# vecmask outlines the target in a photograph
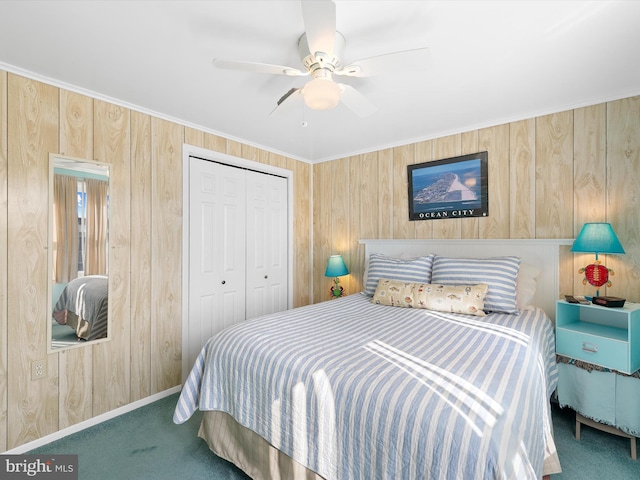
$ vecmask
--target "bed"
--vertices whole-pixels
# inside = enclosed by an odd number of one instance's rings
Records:
[[[93,340],[107,337],[108,303],[108,277],[103,275],[92,275],[77,278],[69,282],[63,290],[53,309],[52,316],[58,324],[71,327],[79,340]]]
[[[187,378],[174,413],[174,423],[184,423],[198,408],[204,412],[199,434],[216,454],[234,463],[254,479],[298,478],[311,479],[435,478],[452,479],[538,479],[561,470],[553,441],[549,399],[558,381],[552,318],[559,289],[559,267],[568,241],[362,241],[367,261],[365,292],[243,322],[208,339]],[[470,314],[453,307],[454,297],[470,295],[463,308],[477,306],[477,285],[486,285],[482,308]],[[442,285],[442,305],[414,308],[436,294],[419,291],[420,287]],[[516,278],[527,268],[534,277],[526,281]],[[500,292],[503,276],[507,277],[509,296]],[[491,264],[497,254],[506,263]],[[528,292],[517,291],[528,282]]]

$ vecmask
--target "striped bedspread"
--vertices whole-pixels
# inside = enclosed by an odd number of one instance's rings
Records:
[[[551,323],[541,310],[526,311],[519,315],[496,314],[476,317],[376,305],[360,294],[246,321],[211,337],[201,352],[185,384],[174,413],[174,423],[184,423],[196,409],[224,411],[294,459],[328,479],[542,479],[545,450],[556,450],[552,443],[549,398],[557,383],[554,336]]]

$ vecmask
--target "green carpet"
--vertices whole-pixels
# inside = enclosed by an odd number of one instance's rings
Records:
[[[640,460],[632,460],[630,454],[630,440],[582,425],[581,430],[581,441],[576,441],[575,436],[575,413],[569,408],[560,409],[557,405],[553,405],[554,436],[561,465],[563,470],[561,474],[551,476],[553,480],[640,480]]]
[[[197,413],[183,425],[174,425],[171,418],[179,394],[175,394],[103,423],[48,444],[28,453],[59,454],[79,454],[79,480],[135,480],[152,479],[157,480],[172,479],[189,480],[201,479],[240,480],[249,478],[236,467],[214,455],[197,435],[201,414]],[[555,438],[563,473],[553,476],[551,480],[586,480],[595,479],[640,480],[640,461],[631,461],[629,440],[583,426],[580,442],[574,439],[575,416],[571,410],[554,408],[553,414]]]
[[[78,454],[78,480],[202,480],[245,480],[249,478],[235,466],[213,454],[203,440],[196,437],[202,414],[198,412],[186,423],[179,425],[173,424],[172,417],[179,394],[174,394],[153,403],[38,448],[28,453],[59,454]]]

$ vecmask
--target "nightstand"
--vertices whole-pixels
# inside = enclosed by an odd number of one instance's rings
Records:
[[[627,302],[623,308],[611,308],[595,305],[572,304],[562,300],[557,302],[556,309],[556,350],[558,354],[629,374],[633,373],[640,368],[640,304]]]
[[[561,405],[567,405],[576,411],[576,438],[580,440],[580,425],[584,424],[631,439],[631,457],[636,459],[636,438],[627,431],[637,431],[637,419],[626,419],[624,411],[629,403],[637,400],[628,397],[628,386],[640,389],[640,379],[624,376],[616,373],[632,374],[640,368],[640,304],[628,302],[621,308],[609,308],[596,305],[572,304],[562,300],[556,304],[556,351],[559,355],[614,371],[588,371],[572,365],[559,364],[558,399]],[[589,419],[601,420],[595,422]]]

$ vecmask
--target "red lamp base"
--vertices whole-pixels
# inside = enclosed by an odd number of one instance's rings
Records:
[[[584,274],[583,284],[585,285],[588,283],[593,286],[598,288],[605,285],[609,288],[612,284],[608,277],[614,275],[614,271],[604,266],[597,259],[594,263],[580,269],[578,273]]]

